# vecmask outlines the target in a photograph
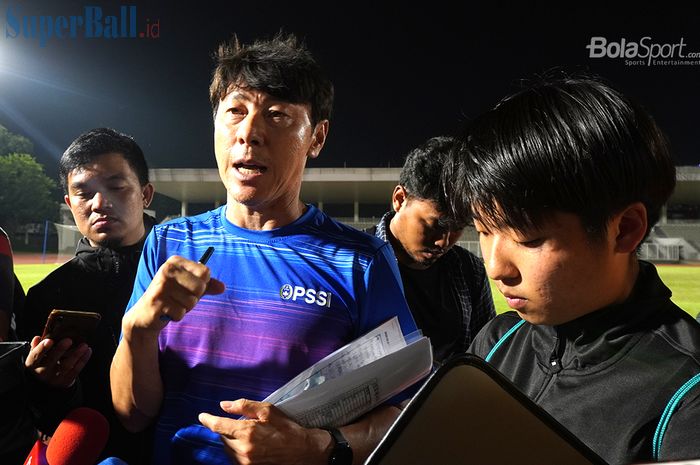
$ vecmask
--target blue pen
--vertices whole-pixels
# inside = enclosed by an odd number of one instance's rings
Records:
[[[207,248],[198,261],[198,263],[205,265],[206,265],[215,250],[213,246],[211,246]],[[169,316],[165,315],[161,315],[160,318],[161,321],[170,321],[172,320]]]

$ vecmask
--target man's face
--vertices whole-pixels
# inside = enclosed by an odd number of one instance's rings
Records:
[[[323,121],[314,126],[311,122],[309,105],[291,103],[279,100],[263,92],[238,88],[234,88],[220,102],[215,118],[214,140],[216,157],[220,176],[227,190],[229,203],[235,202],[256,211],[273,212],[277,209],[285,209],[298,201],[303,172],[307,157],[315,158],[322,148],[328,128],[328,121]]]
[[[456,243],[462,234],[462,229],[456,230],[450,230],[443,226],[440,220],[443,216],[434,202],[413,197],[408,197],[403,187],[397,186],[394,191],[392,203],[396,213],[390,222],[390,230],[394,240],[392,244],[398,260],[405,266],[415,269],[428,269]]]
[[[619,271],[629,263],[629,254],[615,254],[615,231],[606,231],[606,237],[599,240],[591,240],[585,231],[578,216],[568,213],[554,213],[536,232],[524,234],[508,229],[490,229],[476,220],[475,227],[480,236],[480,243],[485,266],[489,277],[494,280],[510,307],[518,312],[522,318],[533,324],[559,325],[621,300],[625,296],[621,294],[627,276]]]
[[[137,176],[123,156],[118,153],[108,153],[94,158],[91,162],[70,172],[67,179],[68,194],[63,198],[71,210],[78,228],[83,235],[87,237],[92,246],[121,247],[131,245],[139,241],[144,236],[143,209],[150,204],[153,194],[153,185],[141,186]]]

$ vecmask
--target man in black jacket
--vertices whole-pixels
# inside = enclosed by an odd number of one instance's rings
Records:
[[[453,216],[441,185],[441,176],[450,151],[456,141],[450,137],[434,137],[410,152],[407,156],[391,198],[393,210],[384,214],[377,225],[364,231],[391,244],[397,259],[407,302],[418,327],[431,340],[434,360],[440,364],[452,355],[464,353],[480,329],[496,315],[490,287],[482,261],[470,252],[456,245],[468,218],[457,218]]]
[[[104,452],[104,456],[117,456],[134,465],[140,462],[139,436],[128,434],[115,418],[111,400],[109,377],[110,364],[119,340],[122,316],[131,293],[144,239],[155,221],[143,212],[153,198],[154,190],[148,179],[148,168],[142,151],[131,137],[103,127],[82,134],[67,149],[60,160],[60,177],[66,194],[64,200],[71,210],[78,228],[84,236],[79,242],[75,257],[54,271],[28,291],[23,316],[18,328],[22,336],[35,346],[52,309],[98,312],[102,317],[94,337],[88,341],[93,354],[80,375],[84,405],[98,410],[108,418],[111,428],[110,440]],[[41,360],[35,360],[30,356],[27,361],[41,375]]]
[[[637,259],[637,249],[659,217],[661,209],[675,186],[675,169],[664,136],[649,114],[607,84],[586,77],[553,79],[511,95],[468,126],[460,153],[451,167],[446,186],[457,197],[452,204],[469,209],[474,216],[487,271],[514,311],[501,315],[485,326],[469,348],[505,374],[512,382],[610,464],[698,458],[700,454],[700,325],[670,301],[671,292],[660,280],[653,265]]]

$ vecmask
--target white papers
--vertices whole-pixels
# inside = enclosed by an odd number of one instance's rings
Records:
[[[335,427],[347,424],[421,379],[429,373],[432,365],[432,351],[429,339],[423,336],[408,345],[401,331],[398,318],[394,317],[367,334],[334,352],[301,373],[285,385],[270,395],[265,401],[272,403],[304,427]]]

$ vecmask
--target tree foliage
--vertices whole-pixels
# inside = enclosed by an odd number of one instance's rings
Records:
[[[4,126],[0,125],[0,155],[7,155],[13,153],[20,153],[33,154],[33,145],[31,141],[20,135],[12,133],[5,128]]]
[[[29,153],[15,153],[14,150],[32,151],[32,143],[22,136],[11,133],[0,125],[0,224],[8,233],[16,231],[17,226],[29,223],[39,223],[47,219],[53,219],[57,216],[58,204],[53,198],[53,194],[56,188],[56,183],[45,174],[42,166]]]

